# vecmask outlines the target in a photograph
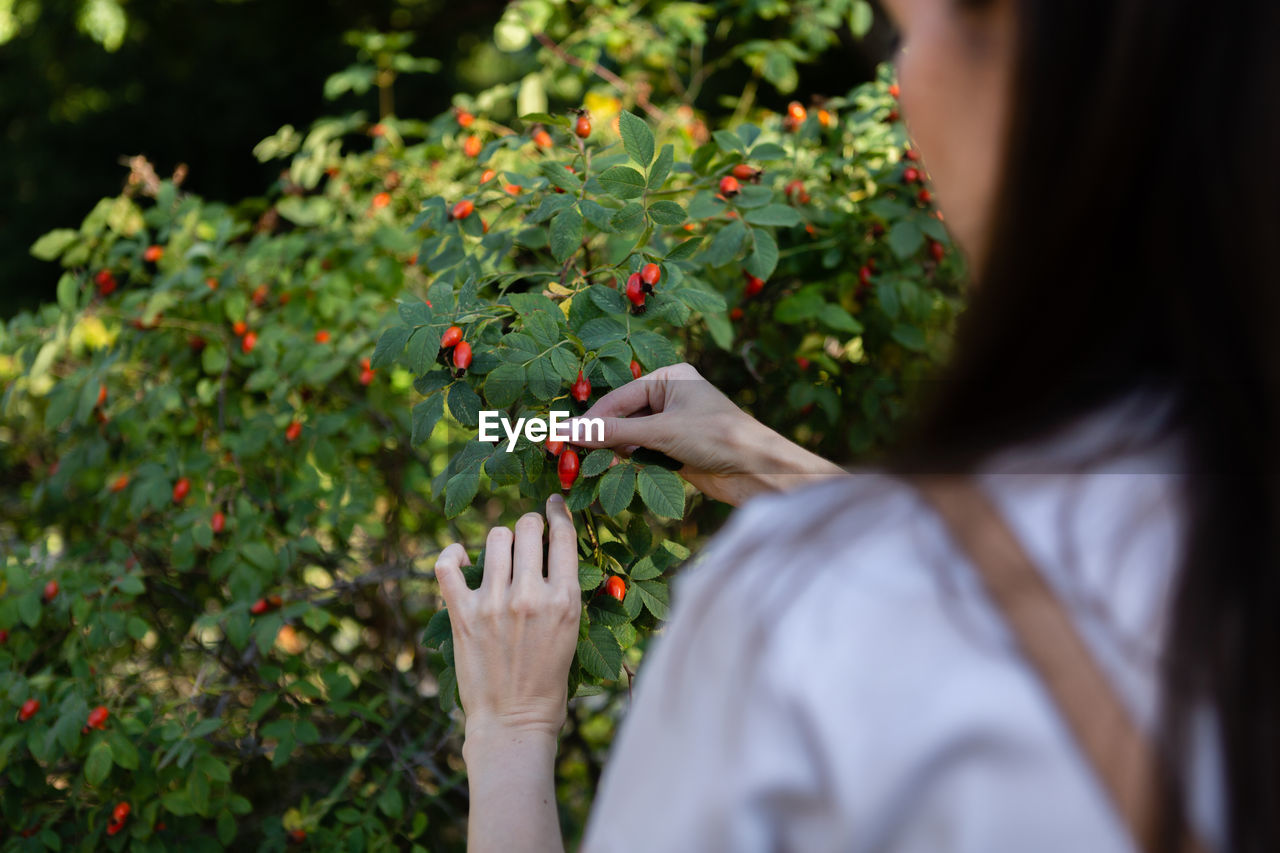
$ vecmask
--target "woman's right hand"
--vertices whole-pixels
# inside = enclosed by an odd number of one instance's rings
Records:
[[[684,464],[678,473],[706,495],[736,505],[759,492],[779,490],[846,473],[842,469],[793,443],[746,414],[687,363],[662,368],[603,395],[581,418],[600,418],[604,422],[603,440],[576,442],[587,448],[607,447],[626,457],[639,446],[659,451]]]

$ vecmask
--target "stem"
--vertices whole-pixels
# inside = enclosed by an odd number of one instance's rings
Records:
[[[570,54],[544,32],[536,32],[533,38],[565,62],[575,67],[590,71],[613,86],[620,92],[634,99],[636,104],[640,107],[656,121],[665,122],[668,117],[665,112],[650,103],[646,94],[639,91],[614,73],[598,63],[587,63]]]

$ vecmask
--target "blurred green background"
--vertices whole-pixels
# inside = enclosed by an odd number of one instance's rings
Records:
[[[164,177],[181,163],[190,167],[185,187],[210,200],[232,202],[263,194],[280,166],[257,162],[252,147],[286,123],[304,127],[321,115],[362,108],[377,114],[377,92],[341,95],[336,104],[324,100],[324,81],[358,59],[345,34],[354,31],[403,32],[413,34],[412,54],[439,60],[435,73],[403,75],[395,82],[395,112],[400,116],[427,117],[446,109],[455,93],[476,91],[506,80],[518,80],[535,61],[535,45],[518,55],[493,51],[493,32],[507,3],[499,0],[0,0],[0,284],[0,317],[54,298],[57,267],[32,258],[28,250],[38,236],[56,227],[75,227],[98,199],[118,193],[127,174],[122,159],[144,154]],[[840,44],[799,69],[799,91],[842,92],[871,76],[876,62],[886,58],[888,35],[877,13],[877,24],[861,42],[845,32]],[[712,113],[732,109],[728,94],[741,91],[750,71],[735,63],[699,96],[698,107]],[[783,37],[796,22],[768,15],[770,2],[751,2],[759,37]],[[780,110],[786,101],[766,87],[759,100]],[[725,3],[742,13],[742,2]]]

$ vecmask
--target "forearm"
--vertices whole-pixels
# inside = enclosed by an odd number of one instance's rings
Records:
[[[728,437],[729,441],[737,446],[743,459],[752,459],[751,470],[736,478],[732,486],[736,499],[729,501],[736,505],[757,494],[798,488],[833,477],[845,476],[849,473],[839,466],[803,448],[760,423],[752,420],[750,429]]]
[[[555,736],[516,730],[500,729],[484,732],[468,732],[463,749],[470,786],[470,808],[468,824],[468,850],[472,853],[522,853],[564,853],[554,788],[554,765],[557,745]]]

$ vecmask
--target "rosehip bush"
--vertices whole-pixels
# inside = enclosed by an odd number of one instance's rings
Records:
[[[812,14],[775,41],[747,40],[724,54],[753,71],[736,113],[718,119],[694,107],[705,74],[682,63],[710,26],[695,4],[660,4],[649,18],[600,2],[587,9],[525,1],[507,6],[494,44],[538,59],[521,82],[458,98],[454,109],[427,121],[357,113],[319,121],[306,133],[286,127],[257,148],[260,159],[284,161],[280,179],[264,197],[231,206],[206,202],[137,160],[122,195],[102,201],[79,226],[46,234],[32,251],[63,266],[57,301],[0,329],[0,834],[6,849],[334,849],[461,849],[466,809],[449,626],[430,567],[445,542],[481,543],[484,532],[563,490],[578,525],[583,616],[558,780],[569,838],[579,832],[602,755],[648,638],[668,614],[670,578],[723,511],[692,496],[660,456],[641,451],[628,460],[558,442],[520,440],[513,451],[476,438],[482,408],[515,418],[584,410],[604,393],[661,366],[687,359],[771,426],[842,462],[873,453],[890,439],[909,391],[945,354],[962,274],[891,96],[889,70],[851,92],[769,111],[752,103],[763,84],[790,98],[795,66],[819,54],[837,26],[863,26],[861,2],[802,3]],[[331,79],[333,93],[361,92],[430,63],[407,56],[405,38],[359,37],[362,61]],[[687,76],[683,89],[635,85],[658,59]],[[599,75],[592,51],[622,70]],[[746,3],[725,20],[749,23]]]

